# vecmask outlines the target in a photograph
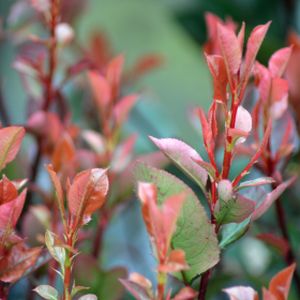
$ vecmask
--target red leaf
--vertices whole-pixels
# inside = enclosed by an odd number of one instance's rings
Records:
[[[18,193],[16,188],[14,184],[4,175],[3,175],[2,179],[0,182],[0,205],[4,204],[11,201],[17,197],[18,195]]]
[[[250,36],[247,42],[247,48],[245,56],[245,61],[242,72],[242,85],[241,90],[243,95],[245,87],[246,86],[256,58],[258,52],[265,37],[267,31],[271,23],[272,22],[269,22],[264,25],[260,25],[254,28],[250,35]]]
[[[138,95],[133,94],[124,97],[119,101],[117,103],[114,107],[113,114],[114,114],[115,122],[117,127],[121,127],[124,122],[126,121],[131,110],[137,101],[138,97]]]
[[[289,250],[289,245],[287,241],[286,240],[271,233],[265,233],[255,236],[259,239],[265,242],[265,243],[274,247],[280,251],[281,255],[285,257]]]
[[[11,126],[12,127],[8,127],[0,129],[0,170],[1,170],[10,162],[14,159],[19,151],[21,144],[22,141],[25,134],[25,131],[23,127],[19,127]]]
[[[109,84],[107,80],[103,76],[96,72],[92,71],[88,72],[88,76],[92,91],[94,96],[95,102],[100,112],[104,113],[110,102],[112,97],[111,93],[111,89]]]
[[[27,190],[25,189],[22,193],[13,200],[4,204],[0,205],[0,229],[13,228],[14,228],[21,214],[24,204]]]
[[[123,55],[118,55],[120,56],[115,57],[108,65],[106,73],[106,77],[108,82],[109,82],[111,89],[111,97],[113,101],[118,97],[121,78],[122,68],[123,70],[124,59]]]
[[[269,286],[269,290],[271,294],[275,296],[276,300],[287,300],[292,279],[292,277],[296,267],[295,263],[280,272],[275,276],[272,279]]]
[[[59,179],[55,171],[54,170],[52,165],[49,165],[46,167],[54,187],[57,200],[59,209],[63,217],[65,216],[64,199],[64,195],[60,180]]]
[[[226,90],[228,81],[226,70],[226,68],[223,57],[218,55],[206,55],[206,59],[208,66],[213,78],[214,93],[213,98],[215,100],[221,101],[226,103],[227,101],[227,94]]]
[[[231,88],[232,86],[233,88],[233,83],[234,77],[238,72],[241,64],[242,58],[242,52],[240,46],[239,41],[233,30],[228,28],[224,25],[218,24],[218,35],[220,46],[224,60]]]
[[[274,77],[281,77],[285,71],[287,67],[292,51],[292,47],[285,47],[275,52],[270,58],[268,67],[271,73]]]
[[[105,198],[108,192],[109,183],[106,169],[98,169],[89,169],[81,172],[76,175],[73,182],[68,191],[67,199],[68,203],[69,210],[73,216],[76,216],[79,223],[81,222],[83,216],[89,216],[96,210],[102,206],[105,200]]]
[[[21,278],[24,274],[27,271],[34,265],[38,258],[41,252],[42,248],[35,248],[27,249],[23,243],[13,246],[8,256],[4,257],[5,258],[0,259],[0,280],[6,282],[14,282]]]
[[[52,156],[52,161],[53,167],[56,172],[62,171],[63,169],[67,168],[71,165],[70,164],[74,165],[75,151],[75,147],[71,138],[66,132],[57,142],[54,149]]]

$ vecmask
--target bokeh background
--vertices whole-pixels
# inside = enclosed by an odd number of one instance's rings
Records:
[[[207,109],[211,100],[211,80],[202,55],[202,46],[206,38],[206,30],[204,20],[204,12],[210,11],[223,18],[229,16],[239,24],[245,20],[248,34],[255,25],[272,20],[272,24],[258,57],[261,62],[265,63],[273,51],[285,45],[287,33],[290,29],[296,30],[300,29],[300,1],[292,0],[84,0],[84,8],[74,22],[76,35],[82,45],[88,44],[93,33],[100,31],[105,35],[113,52],[125,54],[126,65],[132,65],[137,58],[145,54],[154,53],[161,55],[164,61],[162,66],[137,82],[131,89],[142,92],[142,100],[134,110],[123,134],[138,132],[139,136],[136,152],[145,153],[155,149],[146,136],[151,135],[158,137],[179,137],[203,152],[200,131],[192,125],[193,121],[189,113],[192,107],[199,105]],[[137,201],[131,201],[116,214],[105,234],[104,249],[101,264],[104,271],[117,267],[117,271],[109,276],[98,274],[93,280],[93,288],[100,291],[103,300],[132,299],[129,295],[120,297],[116,289],[120,288],[117,282],[118,275],[123,273],[123,266],[130,272],[134,271],[139,272],[154,280],[152,271],[154,262],[140,214]],[[258,225],[253,225],[247,236],[223,252],[222,262],[210,283],[208,299],[226,299],[221,290],[232,285],[243,284],[250,285],[259,290],[268,283],[271,277],[285,265],[280,255],[255,238],[261,227],[274,230],[274,213],[272,209]],[[0,72],[1,94],[8,106],[11,117],[15,124],[22,124],[26,118],[26,99],[20,79],[12,64],[16,56],[16,46],[12,41],[4,40],[0,42]],[[299,253],[300,237],[300,224],[295,212],[300,211],[300,203],[294,195],[286,195],[284,204],[290,215],[289,226],[296,252]],[[72,106],[74,121],[80,123],[84,105],[85,91],[68,85],[65,92]],[[0,0],[0,17],[5,20],[14,4],[13,0]],[[14,289],[14,299],[22,299],[20,292],[27,282],[20,282]],[[169,171],[183,177],[175,168],[169,167]],[[81,274],[83,279],[89,270],[83,269]]]

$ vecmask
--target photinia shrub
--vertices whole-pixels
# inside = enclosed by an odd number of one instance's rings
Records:
[[[207,113],[200,106],[193,109],[191,118],[196,119],[201,128],[201,141],[197,150],[179,138],[148,137],[158,151],[137,155],[135,148],[138,136],[137,132],[126,134],[126,124],[134,108],[142,99],[142,92],[134,93],[135,83],[143,76],[161,66],[163,59],[157,54],[144,55],[126,69],[124,55],[116,55],[104,34],[99,31],[89,37],[87,45],[79,45],[73,23],[84,7],[84,2],[76,0],[20,0],[14,4],[8,18],[4,36],[17,42],[18,53],[13,66],[20,76],[28,102],[25,123],[14,127],[0,96],[2,123],[0,129],[0,236],[0,299],[8,299],[15,283],[21,281],[28,289],[21,294],[24,299],[38,297],[52,300],[91,299],[122,300],[126,289],[136,300],[206,300],[209,286],[223,261],[223,254],[229,246],[242,238],[258,219],[256,238],[279,250],[280,256],[287,266],[270,281],[269,288],[262,288],[262,299],[252,287],[239,285],[224,288],[230,300],[287,300],[293,279],[300,295],[300,279],[296,264],[297,255],[288,225],[289,213],[283,206],[281,195],[298,180],[291,170],[292,157],[297,151],[297,113],[299,59],[300,39],[292,32],[289,37],[290,46],[280,49],[271,55],[267,67],[256,60],[271,22],[255,27],[246,40],[246,26],[244,22],[240,27],[231,19],[224,21],[209,12],[205,16],[208,38],[204,48],[204,56],[212,81],[212,100]],[[124,212],[124,207],[135,200],[135,189],[142,218],[145,229],[155,262],[153,269],[137,272],[114,262],[102,263],[106,258],[105,245],[114,233],[110,228]],[[274,205],[279,235],[262,225],[263,217]],[[73,94],[83,90],[88,92],[82,98],[84,106],[79,122],[74,116]],[[17,172],[29,179],[12,179],[7,167],[13,160]],[[176,166],[176,176],[163,169],[170,161]],[[37,29],[38,35],[27,34],[25,29],[31,26]],[[135,247],[128,246],[130,254],[135,258]],[[139,248],[145,259],[147,254],[141,244]],[[17,158],[23,140],[23,154]],[[293,108],[289,107],[289,97]]]

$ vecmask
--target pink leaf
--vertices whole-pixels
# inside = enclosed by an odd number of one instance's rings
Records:
[[[180,140],[170,138],[158,139],[150,136],[151,141],[168,157],[182,170],[196,182],[197,182],[202,189],[205,189],[207,178],[207,174],[206,170],[199,166],[195,161],[202,161],[202,159],[195,149]]]
[[[285,47],[275,52],[270,58],[268,67],[273,77],[279,77],[283,76],[284,73],[288,64],[292,51],[292,47]]]
[[[233,30],[226,27],[224,25],[218,24],[218,35],[220,46],[226,67],[229,81],[232,88],[233,84],[233,78],[238,72],[241,64],[242,56],[242,52],[240,46],[239,41],[235,34]]]
[[[127,167],[131,160],[133,155],[133,150],[137,138],[136,134],[133,134],[130,136],[124,141],[120,144],[119,144],[114,153],[112,158],[111,165],[111,170],[114,172],[119,173],[121,172]]]
[[[19,151],[23,138],[25,134],[25,131],[23,127],[19,127],[11,126],[12,127],[8,127],[0,129],[0,170],[1,170],[10,162],[14,159]]]
[[[190,287],[185,287],[181,289],[172,300],[192,300],[197,298],[198,293]]]
[[[252,221],[256,220],[262,216],[270,207],[281,195],[291,184],[293,184],[296,178],[294,177],[292,177],[292,178],[282,183],[278,186],[272,191],[268,193],[261,203],[255,210],[252,216]]]

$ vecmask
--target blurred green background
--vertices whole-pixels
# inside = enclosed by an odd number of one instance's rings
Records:
[[[248,34],[255,25],[272,20],[272,25],[259,55],[259,60],[265,63],[273,51],[285,45],[286,34],[290,28],[299,29],[300,1],[287,0],[88,0],[85,9],[75,22],[76,34],[82,44],[85,45],[94,31],[101,30],[106,34],[111,43],[115,53],[124,53],[128,67],[142,54],[155,53],[162,55],[164,59],[164,65],[140,80],[132,89],[142,92],[142,100],[134,110],[126,127],[126,133],[139,131],[138,152],[149,152],[153,147],[146,137],[150,134],[159,137],[179,137],[203,152],[200,132],[196,130],[189,115],[190,108],[199,105],[208,108],[211,100],[211,83],[209,74],[203,59],[201,46],[206,38],[206,30],[204,20],[204,12],[211,11],[221,17],[231,16],[237,23],[246,22]],[[261,291],[261,285],[266,285],[274,274],[284,266],[282,259],[261,242],[255,239],[255,233],[259,231],[259,225],[255,225],[247,236],[226,251],[209,288],[209,299],[226,299],[220,289],[236,284],[248,284]],[[131,271],[137,271],[152,278],[153,261],[137,203],[131,202],[116,215],[106,233],[105,249],[102,265],[107,269],[118,266],[124,266]],[[4,40],[0,45],[0,77],[3,96],[7,104],[14,123],[21,124],[26,118],[25,108],[26,98],[20,80],[16,72],[11,66],[16,54],[15,44]],[[74,107],[75,119],[80,119],[80,112],[83,105],[80,100],[82,94],[65,91]],[[291,218],[290,222],[293,239],[299,250],[299,220]],[[0,0],[0,14],[4,21],[14,1],[10,0]],[[264,226],[271,227],[273,214],[272,209],[266,217]],[[112,298],[103,298],[103,300],[115,300]],[[177,172],[174,168],[169,170]]]

